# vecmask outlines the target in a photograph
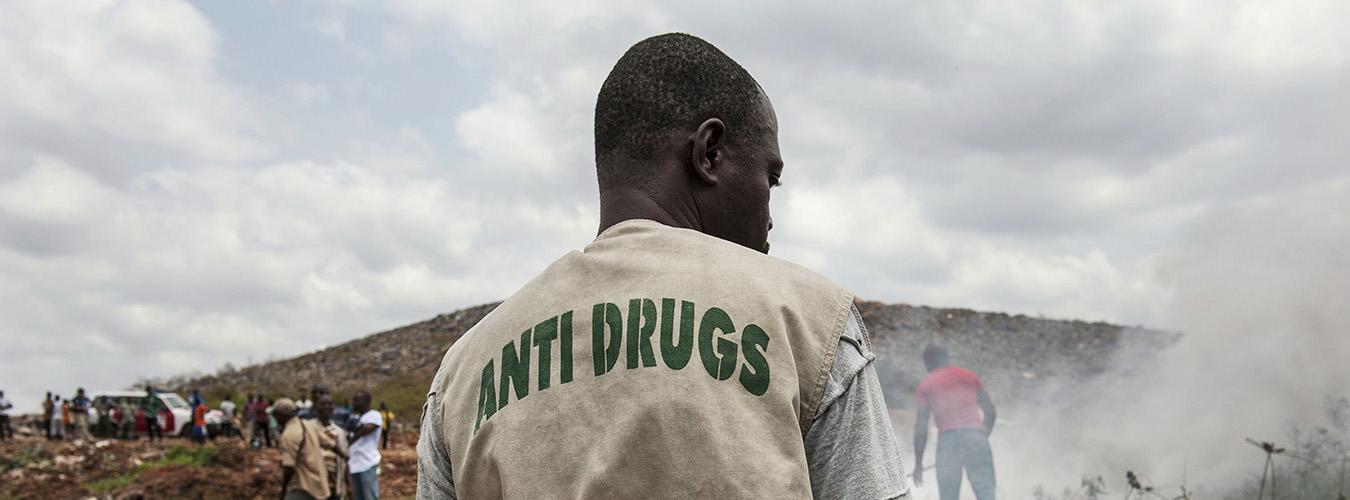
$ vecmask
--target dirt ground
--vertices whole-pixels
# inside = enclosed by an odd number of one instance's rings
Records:
[[[279,452],[275,449],[250,450],[238,439],[219,438],[205,446],[214,448],[211,461],[203,465],[179,464],[144,466],[162,460],[175,446],[196,447],[185,439],[168,439],[159,442],[108,440],[52,442],[41,438],[21,435],[12,440],[0,442],[0,498],[37,499],[234,499],[275,498],[279,495],[281,473]],[[407,432],[393,435],[383,455],[380,483],[382,496],[390,498],[413,498],[416,487],[416,433]]]

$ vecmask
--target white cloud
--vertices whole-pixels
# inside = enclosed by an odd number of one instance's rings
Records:
[[[212,63],[220,40],[206,19],[192,7],[178,2],[127,1],[123,2],[11,2],[0,20],[0,65],[8,69],[0,75],[0,116],[6,117],[0,126],[0,155],[11,168],[34,154],[62,157],[75,165],[97,160],[100,175],[112,174],[106,164],[115,164],[122,170],[144,167],[125,154],[155,151],[177,158],[209,158],[220,162],[254,158],[268,149],[252,136],[258,127],[252,122],[246,95],[220,82]]]
[[[1267,2],[1243,1],[1222,9],[1202,5],[1171,2],[1152,2],[1154,8],[1162,14],[1161,21],[1171,24],[1173,29],[1159,43],[1164,49],[1186,56],[1197,55],[1215,57],[1242,70],[1271,75],[1306,72],[1334,71],[1344,69],[1350,45],[1350,35],[1340,28],[1339,20],[1350,16],[1350,6],[1338,1],[1302,1],[1296,7]]]
[[[305,105],[325,104],[331,100],[331,95],[326,85],[321,83],[307,82],[292,82],[286,85],[288,91],[293,99]]]
[[[313,30],[321,36],[337,41],[345,41],[347,37],[346,30],[346,25],[343,19],[339,17],[321,17],[310,22],[307,27]]]
[[[456,124],[457,136],[461,143],[476,155],[489,161],[497,168],[519,168],[528,173],[548,175],[562,167],[562,159],[554,150],[559,141],[547,135],[537,118],[543,114],[524,95],[510,93],[459,115]]]

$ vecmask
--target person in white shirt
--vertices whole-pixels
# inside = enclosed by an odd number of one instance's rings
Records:
[[[225,395],[219,406],[220,411],[225,415],[221,423],[222,429],[222,434],[227,437],[235,434],[236,404],[231,400],[231,396]]]
[[[357,425],[350,438],[350,457],[348,465],[352,480],[352,498],[356,500],[375,500],[379,499],[378,468],[381,459],[379,444],[381,436],[382,418],[379,412],[371,409],[371,397],[366,391],[359,391],[352,398],[353,416],[360,416]]]
[[[60,396],[56,395],[53,399],[53,409],[49,415],[50,427],[52,430],[51,435],[51,439],[60,440],[65,440],[65,425]]]

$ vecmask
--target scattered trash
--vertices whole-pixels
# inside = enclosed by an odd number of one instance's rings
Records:
[[[237,440],[219,439],[207,445],[214,451],[202,465],[179,463],[168,458],[198,449],[184,440],[167,440],[158,442],[110,440],[77,444],[16,436],[14,440],[0,442],[0,481],[0,498],[94,498],[118,500],[144,498],[276,498],[280,491],[281,470],[279,452],[274,448],[252,451]],[[416,492],[416,432],[392,436],[389,449],[382,450],[385,473],[381,479],[382,494],[393,498],[410,497]]]

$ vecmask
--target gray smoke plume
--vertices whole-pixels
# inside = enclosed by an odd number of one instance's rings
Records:
[[[1350,229],[1350,181],[1342,180],[1218,208],[1192,228],[1186,246],[1155,259],[1155,278],[1171,293],[1165,325],[1184,334],[1177,343],[1159,356],[1140,356],[1141,349],[1126,347],[1118,351],[1113,372],[1090,380],[1048,380],[1039,397],[1021,401],[1001,401],[1008,422],[993,434],[1001,493],[1011,498],[1028,498],[1038,484],[1051,493],[1078,486],[1080,477],[1104,477],[1113,495],[1124,494],[1124,472],[1133,469],[1170,497],[1178,495],[1182,483],[1206,497],[1217,497],[1258,476],[1265,456],[1243,441],[1247,436],[1279,442],[1288,439],[1291,428],[1321,425],[1328,398],[1350,396]],[[936,498],[936,487],[925,487],[918,498]]]

